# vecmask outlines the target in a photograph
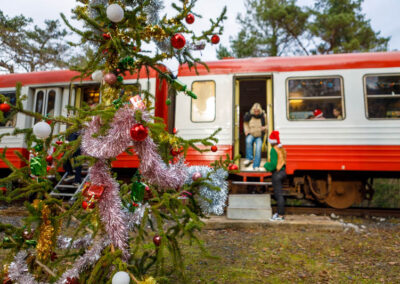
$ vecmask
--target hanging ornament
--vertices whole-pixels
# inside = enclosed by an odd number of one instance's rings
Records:
[[[107,18],[111,21],[115,23],[121,22],[124,17],[124,11],[121,6],[120,6],[117,4],[112,4],[108,6],[106,10]]]
[[[133,140],[138,141],[142,141],[146,139],[148,135],[148,128],[143,125],[139,123],[135,124],[134,124],[130,130],[130,134]]]
[[[211,42],[214,44],[218,44],[220,41],[220,37],[218,35],[214,34],[211,39]]]
[[[115,74],[111,73],[106,73],[108,74],[104,75],[104,81],[110,85],[112,85],[116,83],[117,82],[117,78]]]
[[[49,124],[43,121],[36,123],[33,128],[33,134],[37,136],[39,138],[44,139],[48,138],[51,132],[51,128]]]
[[[7,190],[7,188],[5,187],[0,187],[0,191],[4,194],[6,194]]]
[[[153,242],[157,247],[160,246],[161,242],[161,237],[159,235],[155,235],[153,239]]]
[[[186,41],[184,36],[181,34],[177,33],[171,37],[171,44],[174,48],[178,49],[182,49],[185,45]]]
[[[228,169],[230,171],[234,171],[238,170],[238,166],[235,164],[229,164]]]
[[[0,104],[0,112],[1,110],[4,114],[5,113],[9,112],[11,108],[9,104],[5,103],[1,103],[3,104]]]
[[[100,82],[102,81],[103,77],[103,72],[101,70],[97,70],[93,72],[91,76],[93,81]]]
[[[30,240],[32,239],[34,234],[34,230],[32,228],[31,230],[25,229],[22,234],[22,237],[26,240]]]
[[[103,35],[102,33],[103,39],[107,40],[111,39],[111,35],[107,33],[103,33]]]
[[[118,82],[122,82],[123,81],[123,77],[121,76],[117,76],[117,80]]]
[[[48,163],[52,163],[53,161],[53,156],[52,155],[48,155],[46,158],[46,162]]]
[[[51,166],[47,166],[46,169],[47,174],[49,171],[50,173],[51,167]]]
[[[170,150],[170,154],[175,157],[179,155],[181,152],[181,150],[177,148],[173,148]]]
[[[82,207],[85,211],[88,207],[88,202],[87,201],[83,201],[82,203]]]
[[[112,279],[112,284],[129,284],[130,282],[130,277],[128,273],[124,271],[120,271],[115,274],[114,275]]]
[[[52,262],[53,261],[54,262],[57,258],[58,260],[58,257],[56,253],[55,252],[51,252],[50,258]]]
[[[198,51],[200,50],[204,50],[205,46],[206,46],[206,42],[204,41],[194,41],[192,44],[191,42],[190,49]]]
[[[99,185],[91,184],[90,182],[86,182],[83,187],[82,191],[82,195],[88,198],[95,198],[96,200],[100,199],[104,191],[104,187],[103,185]]]
[[[195,16],[191,13],[187,14],[187,15],[185,19],[188,24],[193,24],[195,20]]]
[[[31,174],[35,176],[42,176],[46,175],[47,171],[47,165],[46,160],[39,156],[35,156],[37,157],[33,157],[30,161],[30,166]]]
[[[200,172],[195,172],[194,174],[193,172],[192,179],[194,181],[195,181],[203,176],[201,174]]]
[[[40,144],[37,144],[33,147],[36,152],[38,152],[42,151],[43,147],[43,144],[39,143]]]
[[[79,284],[79,282],[75,277],[71,278],[72,277],[67,277],[65,284]]]
[[[215,145],[214,144],[211,148],[212,153],[213,152],[217,152],[218,151],[218,147]]]
[[[133,182],[131,190],[131,198],[133,202],[140,203],[142,202],[144,198],[144,194],[146,186],[146,185],[140,182]]]
[[[169,105],[171,104],[171,100],[169,99],[166,100],[166,105],[170,106]]]
[[[142,99],[142,98],[138,95],[135,96],[130,98],[129,100],[132,105],[133,108],[135,109],[144,110],[146,109],[146,105],[144,103]]]
[[[179,131],[175,128],[174,127],[172,133],[175,134],[179,133],[177,132]]]

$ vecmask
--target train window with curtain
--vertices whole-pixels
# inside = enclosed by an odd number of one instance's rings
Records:
[[[364,77],[364,88],[366,99],[366,112],[367,118],[372,119],[400,119],[400,75],[369,75]]]
[[[9,98],[9,102],[11,105],[15,105],[16,103],[16,93],[14,92],[0,92],[4,96]],[[0,127],[15,127],[17,115],[14,115],[12,118],[5,123],[0,123]],[[3,115],[7,118],[9,118],[10,114],[10,112],[6,113],[3,113]]]
[[[287,80],[288,102],[288,120],[319,120],[323,119],[336,120],[343,120],[345,116],[343,97],[343,82],[342,77],[335,77],[291,78]]]
[[[215,120],[216,112],[216,89],[215,91],[216,86],[214,81],[196,81],[192,83],[192,92],[197,95],[197,99],[191,99],[191,122],[210,122]]]

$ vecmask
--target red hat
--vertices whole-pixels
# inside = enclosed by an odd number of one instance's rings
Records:
[[[272,131],[270,135],[269,134],[268,142],[272,144],[278,144],[278,146],[281,146],[279,134],[279,131],[274,131],[276,130]]]
[[[323,116],[323,112],[319,109],[315,109],[313,112],[314,117],[317,118],[322,117]]]

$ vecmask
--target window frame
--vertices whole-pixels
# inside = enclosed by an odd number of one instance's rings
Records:
[[[400,118],[371,118],[369,117],[368,106],[368,99],[366,81],[366,77],[369,76],[399,76],[400,78],[400,72],[396,73],[372,73],[364,74],[362,78],[363,82],[364,105],[364,114],[367,120],[399,120]],[[383,98],[383,97],[379,95],[374,95],[377,96],[373,98]],[[400,100],[400,93],[398,96]],[[393,95],[389,95],[387,96],[391,96]]]
[[[191,83],[191,91],[193,91],[193,85],[194,83],[203,82],[213,82],[214,84],[214,96],[215,100],[214,109],[214,119],[209,121],[194,121],[192,120],[193,102],[194,98],[190,98],[190,121],[193,123],[208,123],[215,122],[216,120],[217,114],[216,109],[217,100],[216,85],[216,81],[214,80],[196,80]]]
[[[342,75],[336,74],[334,75],[312,76],[308,76],[290,77],[286,78],[285,82],[286,90],[285,89],[286,97],[286,117],[288,121],[337,121],[343,121],[347,118],[346,111],[344,85],[344,79]],[[290,111],[289,84],[289,80],[316,79],[331,79],[334,78],[339,78],[340,80],[341,99],[342,111],[342,119],[329,118],[321,119],[291,119],[290,116]],[[330,98],[332,99],[337,97],[328,96],[324,96],[326,97],[317,97],[320,98]],[[310,101],[315,100],[314,98],[305,99]]]

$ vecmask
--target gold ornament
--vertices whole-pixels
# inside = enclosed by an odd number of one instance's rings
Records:
[[[138,281],[139,284],[157,284],[156,280],[152,277],[149,277],[147,278],[143,281]]]
[[[41,210],[42,216],[42,223],[40,227],[40,234],[38,242],[36,247],[38,258],[43,261],[46,260],[50,257],[52,251],[53,241],[52,243],[52,238],[54,231],[54,229],[49,218],[50,214],[50,210],[48,206],[49,205],[44,205],[42,211]]]

